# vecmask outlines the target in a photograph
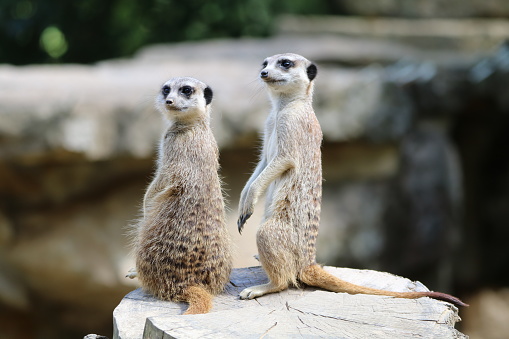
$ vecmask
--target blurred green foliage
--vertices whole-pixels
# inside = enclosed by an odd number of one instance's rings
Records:
[[[23,64],[57,62],[88,63],[110,58],[129,56],[146,44],[194,40],[227,37],[266,36],[271,33],[277,16],[284,13],[313,14],[328,13],[331,9],[330,0],[280,0],[276,1],[266,0],[189,0],[185,1],[165,0],[0,0],[0,63]]]

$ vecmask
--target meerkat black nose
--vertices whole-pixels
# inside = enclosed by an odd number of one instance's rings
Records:
[[[167,99],[166,102],[167,105],[169,105],[173,104],[173,100],[171,99]]]
[[[268,71],[264,70],[262,72],[261,70],[260,77],[263,78],[267,78],[268,76]]]

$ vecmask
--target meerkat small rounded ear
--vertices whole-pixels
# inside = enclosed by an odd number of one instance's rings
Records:
[[[307,68],[307,75],[309,80],[311,81],[316,77],[317,73],[317,68],[315,64],[310,64]]]
[[[211,103],[213,97],[213,93],[211,88],[210,87],[206,87],[204,90],[204,97],[207,105]]]

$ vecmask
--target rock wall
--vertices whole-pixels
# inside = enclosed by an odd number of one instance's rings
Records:
[[[147,47],[132,59],[108,61],[93,65],[0,66],[0,320],[0,334],[22,339],[40,336],[60,338],[93,333],[111,334],[111,311],[134,285],[123,276],[133,264],[126,235],[137,217],[142,196],[153,169],[154,152],[162,122],[152,103],[161,83],[173,76],[190,75],[207,82],[214,90],[213,129],[221,149],[222,173],[229,198],[228,226],[237,245],[236,267],[255,265],[255,230],[261,215],[262,201],[240,237],[235,226],[238,197],[255,161],[259,134],[269,104],[257,77],[258,67],[265,56],[288,50],[305,55],[319,64],[314,106],[324,131],[323,162],[325,178],[321,235],[318,244],[319,262],[334,265],[379,269],[421,280],[431,288],[457,293],[489,282],[508,282],[507,274],[497,269],[508,262],[508,256],[499,252],[502,247],[485,248],[486,244],[499,244],[507,232],[500,220],[506,220],[509,187],[503,147],[508,126],[509,50],[506,45],[484,57],[466,58],[459,54],[462,64],[450,63],[457,50],[424,55],[409,45],[331,36],[292,37],[282,36],[269,39],[226,40]],[[481,263],[497,254],[496,260],[488,266]],[[410,59],[404,62],[398,61],[403,53]]]

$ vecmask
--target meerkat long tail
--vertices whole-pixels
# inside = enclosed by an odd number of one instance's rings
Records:
[[[184,315],[195,314],[201,314],[208,313],[212,308],[212,304],[213,296],[209,292],[202,288],[197,286],[192,286],[188,288],[187,287],[182,296],[183,301],[189,303],[189,307],[184,313]]]
[[[300,280],[307,285],[319,287],[334,292],[343,292],[351,294],[365,294],[391,296],[401,298],[414,299],[422,297],[429,297],[449,302],[457,306],[469,306],[459,299],[448,294],[437,292],[398,292],[388,291],[365,287],[347,282],[338,278],[324,270],[323,268],[315,264],[304,269],[300,276]]]

